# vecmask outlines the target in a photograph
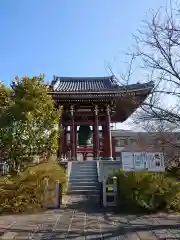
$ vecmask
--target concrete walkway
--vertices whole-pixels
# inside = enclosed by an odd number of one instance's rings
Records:
[[[82,196],[72,196],[69,201],[68,207],[60,210],[51,210],[44,213],[31,215],[5,216],[0,216],[0,239],[5,240],[9,239],[23,240],[30,239],[32,240],[49,239],[53,240],[58,239],[79,239],[120,239],[133,240],[174,239],[180,239],[180,217],[176,215],[168,215],[164,214],[139,216],[133,215],[116,215],[109,212],[105,212],[90,197]]]

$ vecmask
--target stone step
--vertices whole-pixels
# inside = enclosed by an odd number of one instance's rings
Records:
[[[71,183],[73,184],[68,184],[68,187],[71,188],[71,187],[76,188],[74,187],[81,188],[99,188],[99,185],[98,184],[94,184],[88,185],[86,183],[86,185],[74,183],[75,184]]]
[[[74,166],[75,169],[86,169],[90,170],[93,169],[94,170],[98,168],[95,166]]]
[[[72,175],[89,175],[87,176],[94,175],[99,175],[95,172],[81,172],[77,171],[73,171],[69,174]]]
[[[97,167],[95,166],[82,166],[74,165],[76,166],[71,166],[71,168],[76,169],[81,169],[79,168],[86,169],[97,169]]]
[[[91,186],[95,187],[99,187],[99,184],[95,183],[87,184],[88,183],[84,184],[83,183],[81,184],[80,182],[80,184],[76,182],[73,183],[72,182],[68,183],[68,185],[69,187],[74,186],[78,186],[83,187],[84,186],[91,187]]]
[[[96,177],[92,178],[84,177],[85,178],[74,176],[73,178],[69,178],[68,182],[88,182],[89,181],[94,182],[98,182],[98,178],[97,177],[95,178]]]
[[[97,183],[89,185],[90,184],[86,184],[82,185],[84,184],[78,184],[77,182],[75,183],[68,184],[68,186],[77,187],[75,186],[83,188],[88,187],[89,187],[92,188],[90,187],[96,188],[94,187],[99,188],[99,184]]]
[[[69,175],[89,175],[87,176],[96,175],[96,176],[99,175],[95,172],[83,172],[77,171],[75,172],[76,171],[70,173],[72,174]]]
[[[73,164],[77,164],[75,163],[80,164],[89,164],[87,163],[91,164],[89,163],[93,164],[96,164],[96,160],[87,160],[85,161],[72,161]]]
[[[82,184],[87,185],[98,185],[98,183],[99,185],[98,180],[94,181],[91,181],[91,179],[77,179],[79,180],[75,179],[77,180],[70,180],[69,179],[68,184],[74,184],[79,185],[77,184],[84,185]]]
[[[98,177],[96,176],[91,176],[93,175],[89,176],[85,175],[81,176],[77,175],[79,176],[74,175],[70,177],[69,180],[70,181],[76,180],[83,181],[90,181],[97,182],[98,181]]]
[[[97,166],[96,162],[86,162],[88,163],[84,162],[75,162],[70,165],[77,166]]]
[[[69,195],[74,195],[72,194],[79,195],[98,195],[99,194],[99,190],[68,190],[67,193]]]
[[[77,184],[82,185],[88,185],[86,186],[93,185],[98,185],[100,184],[96,181],[83,181],[85,180],[80,181],[76,179],[75,180],[71,181],[73,180],[69,180],[68,183],[69,185],[74,184],[75,184],[79,185]]]
[[[74,180],[70,179],[69,179],[68,183],[75,183],[79,184],[77,183],[86,184],[98,184],[98,181],[90,179],[86,180],[87,179],[81,179],[81,181],[78,179],[72,179]]]
[[[74,165],[78,166],[76,165],[83,166],[97,166],[97,164],[93,162],[87,162],[89,163],[82,162],[81,163],[77,163]]]
[[[75,167],[80,168],[78,167],[89,168],[97,168],[97,165],[87,164],[77,164],[73,165],[72,163],[71,167]]]
[[[77,163],[72,163],[72,165],[77,166],[97,166],[96,162],[94,163],[95,162],[90,162],[84,163],[86,162],[78,162],[80,163],[75,162]]]
[[[97,172],[96,172],[92,171],[94,172],[84,171],[71,171],[70,175],[98,175]]]
[[[94,186],[72,186],[67,188],[69,189],[67,190],[77,190],[82,191],[86,190],[89,191],[94,190],[98,190],[99,191],[99,189],[97,187],[97,186],[92,187]]]
[[[91,169],[83,168],[73,169],[72,167],[71,171],[76,172],[97,172],[97,169]]]
[[[73,188],[74,189],[99,189],[99,186],[97,185],[78,185],[74,184],[76,185],[73,184],[71,185],[67,185],[69,186],[66,188],[71,189]]]
[[[80,172],[82,173],[78,172],[79,173],[75,172],[73,172],[70,174],[70,178],[72,176],[81,176],[79,177],[84,176],[89,176],[87,177],[94,176],[98,176],[98,174],[94,173],[84,173]]]
[[[77,171],[79,172],[73,172],[69,175],[71,176],[72,175],[83,176],[81,175],[87,176],[85,175],[92,176],[98,176],[98,174],[94,172],[81,172]]]
[[[97,173],[97,169],[91,169],[83,168],[79,168],[77,169],[71,169],[72,171],[77,172],[91,172],[89,173],[93,172]]]
[[[78,165],[71,165],[71,168],[76,169],[82,168],[89,169],[97,169],[97,166],[95,165],[80,165],[76,164]]]

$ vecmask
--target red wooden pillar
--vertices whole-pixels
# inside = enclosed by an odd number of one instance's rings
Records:
[[[115,161],[116,159],[116,139],[112,137],[112,156]]]
[[[58,147],[57,154],[57,158],[60,159],[61,155],[61,123],[59,119],[58,128]]]
[[[99,157],[99,131],[98,126],[99,128],[98,121],[98,107],[99,106],[95,105],[94,112],[94,119],[93,134],[93,155],[94,159],[98,159]]]
[[[75,128],[74,113],[74,106],[71,106],[70,110],[71,116],[71,134],[70,132],[71,136],[70,138],[71,148],[71,160],[75,160]]]
[[[60,161],[61,158],[62,150],[63,145],[62,147],[62,126],[61,122],[62,120],[60,116],[59,115],[58,130],[58,144],[57,157]],[[59,114],[60,112],[61,116],[63,115],[61,114],[63,109],[62,108],[61,106],[59,109]]]
[[[106,155],[106,148],[105,135],[106,131],[105,133],[105,124],[102,124],[102,157],[105,157]]]
[[[64,142],[64,146],[62,147],[64,147],[64,151],[63,154],[64,158],[67,158],[67,128],[69,127],[65,126],[64,127],[64,140],[63,138]]]
[[[106,139],[108,140],[106,142],[107,146],[106,144],[107,151],[107,155],[106,157],[111,160],[113,160],[112,155],[112,141],[111,130],[110,125],[111,121],[110,116],[110,108],[108,104],[106,107],[106,121],[107,135]]]
[[[63,158],[64,156],[64,127],[61,123],[61,128],[60,132],[61,130],[60,135],[60,158]]]
[[[75,125],[75,159],[77,159],[77,125]]]

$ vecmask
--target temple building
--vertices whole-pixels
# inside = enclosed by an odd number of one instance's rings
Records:
[[[82,77],[78,78],[74,77],[59,77],[55,76],[51,84],[51,89],[50,93],[60,111],[60,119],[59,126],[61,130],[60,133],[58,157],[60,158],[66,158],[69,160],[77,160],[78,151],[84,147],[84,152],[87,146],[81,146],[78,142],[77,132],[80,131],[81,126],[91,126],[92,132],[92,156],[95,160],[101,157],[108,160],[113,160],[113,142],[110,124],[113,123],[124,122],[142,103],[150,93],[154,86],[153,82],[143,83],[144,84],[139,83],[125,86],[120,85],[115,76],[101,77]],[[70,134],[70,141],[68,144],[68,131]]]

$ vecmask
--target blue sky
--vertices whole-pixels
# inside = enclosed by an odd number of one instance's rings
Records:
[[[15,76],[34,76],[44,72],[47,81],[51,82],[53,75],[64,76],[103,76],[108,75],[108,64],[117,73],[124,72],[123,57],[122,52],[126,52],[132,46],[133,42],[132,34],[136,32],[136,30],[142,26],[142,20],[146,19],[149,9],[157,9],[162,5],[169,1],[167,0],[76,0],[0,0],[0,80],[9,85]],[[138,70],[132,79],[133,82],[137,82],[145,77]],[[129,129],[129,123],[117,124],[118,128]]]
[[[122,71],[120,62],[122,56],[120,51],[127,51],[129,47],[133,44],[132,34],[142,25],[141,20],[145,18],[149,9],[154,8],[158,8],[161,4],[166,2],[166,0],[137,0],[135,1],[131,0],[127,1],[123,0],[0,0],[0,80],[8,84],[13,80],[15,76],[29,76],[38,75],[44,73],[48,82],[52,80],[53,74],[61,76],[102,76],[107,75],[107,65],[110,64],[114,71],[118,73]],[[134,79],[135,83],[139,79]]]

